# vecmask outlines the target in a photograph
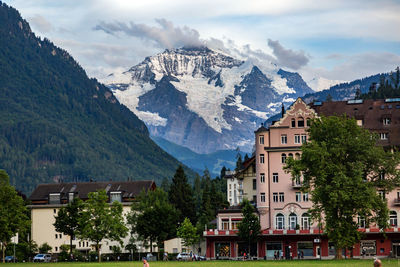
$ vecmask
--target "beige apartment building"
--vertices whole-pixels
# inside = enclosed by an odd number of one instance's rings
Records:
[[[53,225],[57,213],[61,207],[65,206],[75,198],[79,198],[85,201],[87,199],[90,192],[95,192],[99,190],[105,190],[109,197],[109,202],[119,201],[123,206],[123,215],[130,213],[130,207],[132,203],[142,190],[153,190],[157,187],[153,181],[127,181],[123,182],[111,181],[106,182],[63,183],[45,184],[39,184],[30,197],[31,203],[30,207],[31,211],[31,237],[39,246],[47,242],[52,248],[51,253],[60,253],[60,246],[64,244],[69,245],[70,237],[56,231]],[[101,244],[101,254],[112,253],[112,246],[119,246],[123,252],[129,252],[124,249],[129,241],[129,235],[123,239],[123,246],[121,247],[119,242],[104,240]],[[84,252],[94,251],[95,247],[90,241],[86,240],[74,239],[73,244],[77,250]],[[147,251],[140,242],[137,245],[141,253]]]

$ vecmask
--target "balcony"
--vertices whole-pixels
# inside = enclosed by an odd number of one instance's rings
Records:
[[[396,206],[400,206],[400,198],[396,198],[395,200],[394,198],[393,204]]]
[[[302,187],[302,183],[300,181],[296,180],[294,181],[292,181],[292,186],[294,189],[298,189]]]

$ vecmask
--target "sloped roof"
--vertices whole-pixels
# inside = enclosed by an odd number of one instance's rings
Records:
[[[87,199],[90,192],[94,192],[102,189],[108,192],[114,192],[112,191],[122,192],[122,198],[133,198],[137,196],[143,189],[147,191],[155,188],[155,184],[154,181],[146,180],[144,181],[120,181],[89,182],[71,183],[62,183],[42,184],[38,185],[29,198],[32,201],[36,201],[47,200],[50,193],[60,193],[62,198],[67,197],[68,193],[74,192],[76,196],[82,199]]]

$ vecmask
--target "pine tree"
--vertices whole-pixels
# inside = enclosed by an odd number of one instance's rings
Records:
[[[183,221],[187,217],[193,222],[197,222],[196,217],[195,204],[193,196],[193,192],[191,187],[188,183],[188,181],[181,164],[177,169],[172,181],[168,195],[170,203],[175,207],[180,214],[179,221]]]

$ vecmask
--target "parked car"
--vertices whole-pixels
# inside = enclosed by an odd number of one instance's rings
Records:
[[[189,253],[179,253],[176,258],[178,261],[181,260],[190,260],[190,258],[191,258]]]
[[[5,261],[6,263],[15,262],[17,262],[17,258],[15,258],[15,261],[14,260],[14,256],[7,256],[5,257]]]
[[[51,260],[51,255],[49,254],[38,254],[33,258],[33,262],[50,262]]]
[[[197,261],[205,261],[206,259],[206,257],[204,256],[199,255],[195,254],[194,255],[194,259]]]

